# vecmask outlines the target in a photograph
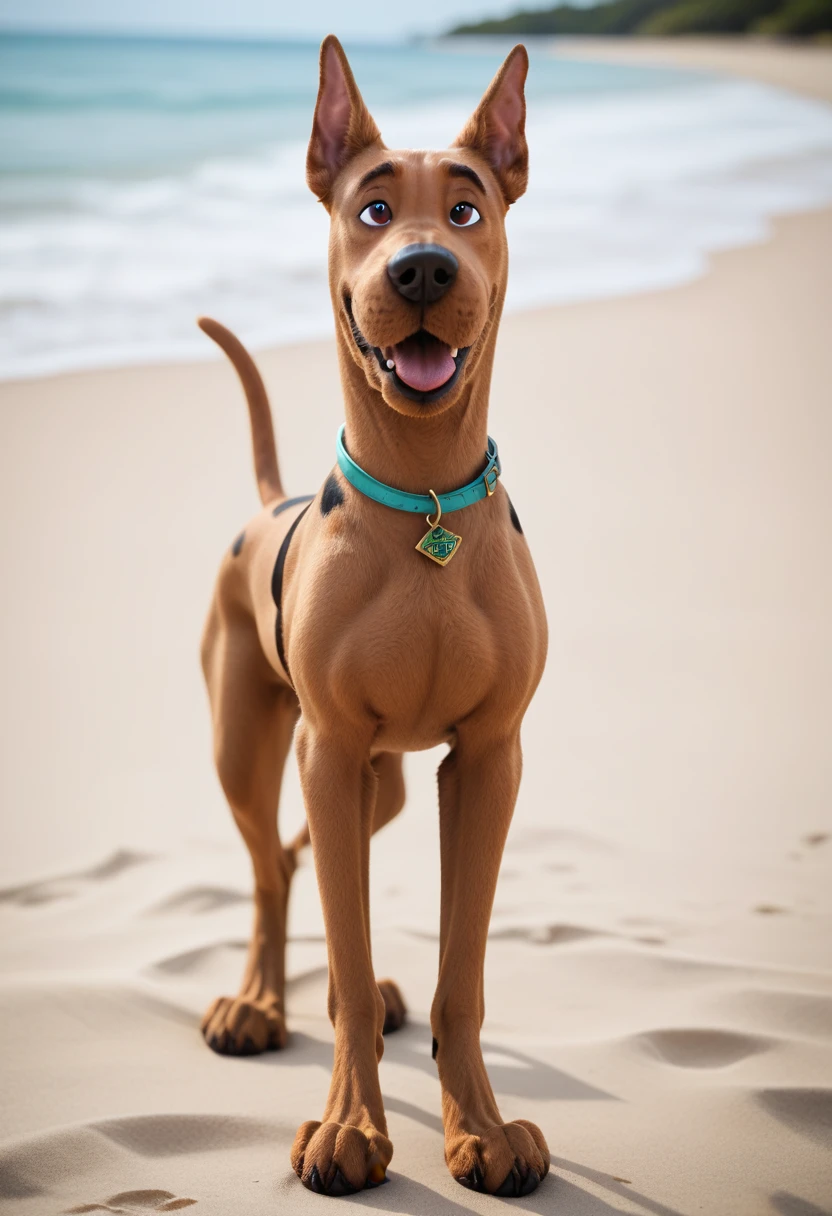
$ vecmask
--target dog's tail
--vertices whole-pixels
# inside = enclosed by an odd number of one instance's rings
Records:
[[[234,367],[242,385],[248,405],[250,421],[255,472],[261,503],[266,504],[284,495],[278,464],[271,412],[266,390],[259,372],[250,354],[236,336],[218,322],[208,317],[199,317],[197,324],[226,354]]]

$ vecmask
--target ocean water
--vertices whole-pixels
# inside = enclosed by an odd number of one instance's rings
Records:
[[[332,333],[326,278],[327,218],[304,184],[304,159],[317,83],[317,46],[305,44],[0,35],[0,377],[109,364],[208,355],[211,347],[193,325],[198,312],[216,315],[255,347]],[[509,308],[593,298],[670,285],[701,274],[710,252],[763,238],[772,216],[832,202],[832,108],[747,82],[659,70],[563,61],[533,48],[529,87],[530,190],[508,215],[511,252]],[[360,86],[389,146],[446,146],[485,90],[502,54],[481,46],[353,46],[346,44]]]

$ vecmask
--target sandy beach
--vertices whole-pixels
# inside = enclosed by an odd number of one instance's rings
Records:
[[[828,102],[832,99],[832,51],[827,44],[805,45],[773,42],[763,39],[718,39],[692,36],[672,40],[647,38],[563,38],[552,44],[552,53],[558,56],[605,62],[673,67],[720,73],[758,81]]]
[[[538,1121],[554,1154],[551,1176],[516,1208],[544,1216],[821,1216],[832,1211],[832,568],[828,550],[832,507],[832,211],[782,218],[765,244],[718,253],[704,278],[672,290],[512,315],[502,323],[489,424],[540,575],[551,631],[547,671],[524,727],[525,776],[497,893],[486,972],[485,1056],[504,1116]],[[197,1028],[203,1008],[238,985],[251,914],[249,864],[214,776],[197,645],[220,555],[256,508],[245,407],[230,367],[221,362],[106,370],[0,384],[0,539],[3,561],[2,836],[0,840],[0,1015],[3,1046],[0,1122],[0,1211],[20,1216],[191,1209],[206,1216],[318,1211],[327,1201],[304,1190],[289,1167],[289,1148],[299,1122],[321,1115],[333,1039],[326,1015],[326,952],[311,857],[297,875],[290,920],[287,1051],[251,1059],[218,1058],[205,1047]],[[432,1216],[495,1211],[502,1201],[464,1191],[446,1172],[428,1014],[436,975],[439,909],[436,751],[407,759],[407,809],[373,841],[372,888],[376,974],[396,977],[410,1006],[409,1024],[387,1040],[381,1075],[394,1153],[389,1185],[342,1202],[380,1212]],[[333,344],[322,342],[267,351],[258,358],[272,398],[284,483],[292,495],[317,490],[333,463],[340,394]],[[696,45],[593,46],[592,54],[639,55],[749,75],[832,102],[831,52]],[[304,816],[293,764],[283,789],[281,835],[293,836]]]

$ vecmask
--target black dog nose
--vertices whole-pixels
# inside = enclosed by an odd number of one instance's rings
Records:
[[[458,260],[449,250],[438,244],[414,243],[404,247],[395,254],[388,263],[387,272],[397,291],[408,300],[425,304],[433,303],[439,300],[454,282],[458,269]]]

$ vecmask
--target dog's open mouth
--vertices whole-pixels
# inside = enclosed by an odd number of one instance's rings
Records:
[[[453,348],[425,330],[421,329],[414,334],[394,346],[383,349],[373,348],[382,371],[392,376],[397,390],[405,396],[422,404],[431,404],[448,392],[454,385],[470,348]]]
[[[384,350],[386,369],[395,371],[399,379],[409,387],[420,393],[432,392],[444,385],[453,375],[456,369],[455,359],[459,353],[426,331],[420,330],[402,342]]]
[[[431,404],[451,389],[456,381],[471,347],[453,348],[422,328],[399,343],[383,348],[371,346],[356,325],[351,308],[351,301],[347,297],[345,304],[356,343],[363,354],[374,354],[382,373],[392,376],[397,392],[422,404]]]

